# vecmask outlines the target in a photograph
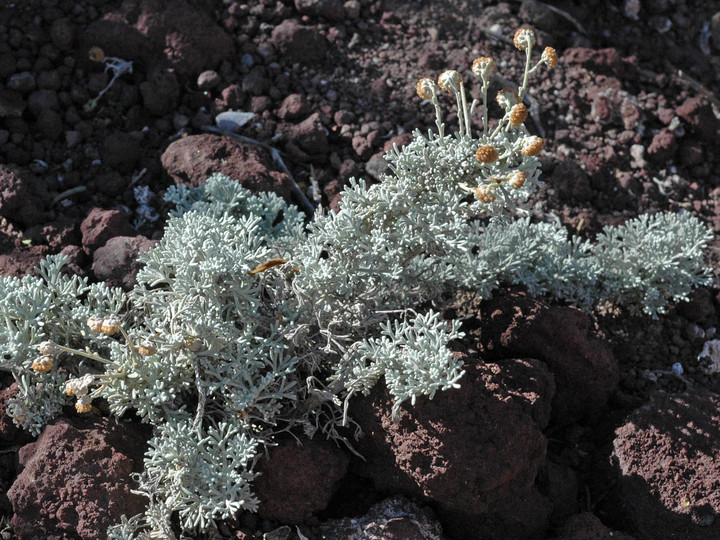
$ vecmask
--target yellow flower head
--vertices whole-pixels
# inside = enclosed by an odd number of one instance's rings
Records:
[[[120,320],[115,317],[108,317],[103,319],[101,325],[101,332],[107,335],[113,335],[119,332],[120,328]]]
[[[89,49],[88,54],[90,60],[96,62],[101,62],[105,59],[105,54],[103,50],[99,47],[96,46]]]
[[[83,395],[78,398],[75,404],[75,408],[78,413],[86,413],[92,411],[92,399],[87,395]]]
[[[490,79],[494,75],[496,71],[496,67],[493,59],[489,57],[479,57],[473,61],[471,70],[474,75],[479,78],[485,81]]]
[[[428,78],[424,78],[417,82],[416,89],[418,96],[422,99],[431,99],[433,95],[435,86],[434,82]]]
[[[445,70],[438,78],[438,84],[443,91],[452,92],[459,89],[462,82],[462,76],[458,71],[454,70]]]
[[[551,47],[545,47],[541,57],[541,61],[545,63],[549,68],[553,69],[557,66],[558,62],[558,56],[555,49]]]
[[[526,179],[524,171],[517,171],[512,172],[508,179],[508,184],[514,189],[520,189],[524,184]]]
[[[491,203],[496,200],[496,196],[493,189],[491,189],[489,185],[483,185],[476,188],[475,193],[476,197],[480,202],[487,203]]]
[[[46,355],[42,355],[35,358],[33,361],[31,366],[34,371],[38,373],[44,373],[49,372],[52,368],[54,364],[54,357]]]
[[[138,348],[138,353],[142,356],[146,357],[151,356],[157,352],[157,347],[155,347],[153,343],[148,340],[144,340]]]
[[[541,151],[544,146],[544,140],[537,136],[532,136],[525,139],[522,144],[521,154],[528,156],[535,156]]]
[[[513,126],[517,127],[524,123],[528,115],[528,111],[525,105],[520,102],[512,107],[510,114],[510,122]]]
[[[489,145],[485,145],[480,147],[479,147],[475,154],[477,161],[484,163],[490,163],[494,161],[498,158],[498,152],[493,146]]]
[[[520,50],[527,50],[531,48],[536,44],[536,40],[535,35],[533,31],[527,28],[519,28],[514,35],[513,42],[516,48]]]

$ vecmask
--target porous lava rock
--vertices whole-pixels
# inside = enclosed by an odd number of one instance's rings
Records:
[[[120,287],[126,290],[132,289],[136,282],[137,274],[142,265],[137,258],[138,254],[147,251],[158,242],[142,236],[129,237],[125,236],[117,236],[107,241],[105,245],[93,252],[93,264],[92,269],[97,279],[105,282],[110,287]]]
[[[84,48],[99,46],[109,55],[117,56],[126,60],[139,60],[147,69],[160,63],[167,64],[184,80],[195,80],[202,71],[216,68],[222,60],[228,60],[236,56],[232,38],[212,19],[208,13],[193,3],[185,0],[148,0],[141,2],[125,2],[105,13],[101,19],[89,25],[83,37]]]
[[[313,513],[326,508],[340,479],[345,475],[350,458],[332,442],[318,439],[304,440],[300,445],[293,437],[280,441],[276,447],[270,449],[268,457],[262,459],[258,465],[262,473],[254,482],[254,490],[260,501],[258,514],[262,517],[289,524],[299,523],[310,517]]]
[[[258,146],[234,139],[208,134],[202,134],[182,138],[170,144],[161,157],[161,161],[168,175],[177,183],[187,183],[193,186],[201,185],[210,176],[215,173],[221,173],[236,180],[246,188],[254,192],[272,191],[289,201],[291,190],[291,181],[287,175],[275,170],[275,166],[267,152]]]
[[[478,347],[482,357],[487,360],[521,356],[542,360],[554,376],[557,387],[552,408],[552,419],[559,424],[569,424],[583,418],[596,416],[605,405],[618,384],[619,376],[618,364],[607,343],[593,333],[592,321],[588,315],[574,307],[552,306],[532,298],[523,291],[515,291],[508,294],[499,293],[481,304],[479,311]]]
[[[350,415],[360,426],[364,434],[355,447],[367,461],[353,461],[356,474],[371,478],[377,489],[400,493],[431,502],[438,511],[444,527],[450,526],[455,537],[481,528],[486,532],[498,533],[509,528],[516,532],[504,538],[534,538],[547,520],[550,504],[534,491],[533,485],[538,467],[546,454],[546,441],[540,429],[548,422],[554,386],[553,378],[541,362],[527,359],[507,359],[502,363],[490,365],[465,356],[465,374],[460,382],[461,388],[436,393],[433,399],[419,397],[414,406],[403,405],[396,423],[392,418],[392,399],[384,384],[378,383],[367,397],[360,397],[351,402]],[[533,516],[523,524],[512,524],[503,519],[508,507],[515,508],[522,501],[526,502],[525,509]]]
[[[35,225],[43,221],[44,216],[39,207],[38,201],[34,194],[33,185],[37,180],[31,171],[11,165],[0,165],[0,216],[7,218],[11,222],[24,226]]]
[[[327,47],[327,43],[326,39],[311,27],[300,24],[292,20],[285,20],[274,28],[271,35],[271,39],[272,43],[281,55],[288,61],[308,65],[322,61],[326,55]]]
[[[134,236],[138,232],[131,226],[125,213],[119,210],[105,210],[97,207],[92,209],[88,215],[81,224],[80,228],[82,236],[82,243],[85,253],[90,254],[104,245],[109,240],[117,236]]]
[[[681,394],[655,393],[648,404],[634,411],[623,426],[617,429],[613,447],[613,454],[625,510],[637,530],[637,538],[644,540],[663,538],[681,538],[685,540],[703,540],[720,537],[720,451],[720,395],[704,390],[693,391]]]
[[[84,540],[104,540],[109,526],[120,522],[121,515],[132,516],[145,510],[146,499],[131,493],[132,485],[129,474],[141,471],[143,453],[149,433],[146,426],[124,423],[119,425],[114,419],[91,417],[87,418],[60,419],[47,426],[36,442],[30,443],[20,449],[19,460],[23,469],[7,493],[15,513],[11,521],[15,535],[20,540],[36,540],[40,538],[80,538]]]

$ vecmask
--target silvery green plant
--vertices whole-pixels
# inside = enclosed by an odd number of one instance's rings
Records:
[[[438,133],[416,133],[411,143],[386,155],[393,172],[374,186],[352,179],[337,213],[318,212],[308,225],[297,209],[273,194],[253,195],[229,178],[216,174],[199,187],[172,186],[165,197],[177,206],[159,243],[143,256],[136,287],[128,294],[61,273],[64,257],[52,256],[42,263],[38,277],[1,279],[0,367],[12,372],[20,388],[7,410],[17,424],[36,434],[73,399],[77,412],[88,415],[101,398],[116,416],[131,412],[154,428],[136,491],[149,499],[145,515],[126,517],[107,533],[112,539],[175,538],[174,522],[186,531],[211,531],[217,522],[259,505],[251,490],[258,454],[279,432],[328,437],[352,445],[348,404],[353,395],[366,394],[382,378],[394,400],[393,417],[419,397],[460,386],[464,372],[461,361],[449,353],[448,342],[462,338],[459,321],[444,321],[438,316],[448,295],[460,288],[488,298],[501,283],[521,283],[533,294],[554,296],[588,309],[608,300],[654,316],[710,278],[701,258],[710,233],[690,215],[645,216],[601,233],[596,243],[569,237],[563,228],[517,216],[540,183],[538,154],[544,142],[524,128],[527,111],[523,102],[529,74],[543,64],[555,68],[558,55],[547,47],[536,65],[530,61],[535,38],[528,29],[519,30],[514,44],[526,54],[526,68],[520,90],[499,93],[504,115],[494,126],[488,120],[487,91],[496,67],[490,58],[476,59],[471,72],[481,80],[482,101],[468,104],[461,73],[450,70],[441,74],[437,83],[423,78],[417,92],[436,106]],[[455,96],[461,129],[448,135],[441,114],[440,91]],[[479,104],[481,127],[475,133],[471,127]]]

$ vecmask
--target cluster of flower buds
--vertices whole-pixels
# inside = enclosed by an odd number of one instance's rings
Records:
[[[86,320],[87,324],[90,330],[95,333],[103,333],[107,335],[112,335],[117,334],[120,330],[120,320],[116,317],[111,316],[105,318],[91,317]]]
[[[77,397],[75,405],[76,411],[79,413],[84,413],[89,412],[92,408],[92,399],[88,394],[89,388],[95,381],[95,376],[87,374],[82,377],[73,379],[69,379],[66,383],[65,393],[69,396],[73,396]]]
[[[416,91],[420,98],[434,101],[440,138],[444,139],[444,126],[436,97],[440,90],[455,94],[458,106],[459,136],[472,140],[470,121],[476,105],[480,104],[482,111],[482,127],[475,156],[477,162],[483,165],[478,181],[481,185],[472,187],[462,184],[463,189],[475,194],[476,198],[483,203],[493,203],[501,193],[505,197],[509,197],[508,188],[519,191],[529,180],[534,181],[534,171],[537,167],[536,160],[528,159],[538,155],[545,145],[542,138],[530,135],[524,124],[529,116],[528,108],[523,99],[528,85],[528,76],[542,65],[554,68],[558,65],[558,55],[553,47],[545,47],[540,59],[535,65],[531,67],[531,53],[537,42],[534,32],[527,28],[519,28],[512,39],[516,48],[526,53],[526,61],[522,84],[517,88],[504,88],[497,93],[496,101],[505,113],[496,126],[490,131],[488,120],[487,91],[496,71],[496,64],[491,57],[480,57],[475,59],[470,70],[474,76],[482,80],[482,101],[474,100],[469,107],[466,100],[462,74],[458,71],[449,69],[442,72],[435,83],[431,78],[423,78],[417,84]]]
[[[36,373],[46,373],[50,371],[54,365],[54,356],[57,351],[57,347],[55,343],[51,341],[42,341],[37,347],[39,354],[32,362],[31,367]]]

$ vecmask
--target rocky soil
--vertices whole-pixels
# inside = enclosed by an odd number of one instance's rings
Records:
[[[24,276],[48,253],[68,253],[71,272],[126,288],[133,286],[137,255],[160,238],[168,209],[161,195],[174,181],[197,185],[212,172],[225,172],[253,190],[273,190],[304,209],[316,201],[335,209],[343,186],[354,176],[376,181],[387,167],[382,152],[435,125],[432,107],[415,96],[415,81],[450,67],[466,72],[476,56],[493,56],[503,77],[518,82],[524,63],[510,41],[517,26],[534,28],[540,45],[558,49],[560,66],[533,75],[531,129],[548,140],[542,158],[545,184],[533,212],[555,216],[571,231],[591,238],[602,227],[650,211],[691,212],[720,233],[720,5],[697,0],[508,2],[461,0],[176,0],[23,0],[0,7],[0,274]],[[448,307],[448,315],[465,317],[469,337],[455,349],[469,364],[463,387],[404,411],[398,424],[389,420],[388,396],[380,386],[352,412],[366,435],[357,445],[366,462],[318,439],[298,449],[291,438],[272,450],[256,490],[265,503],[258,514],[243,514],[219,527],[219,538],[310,538],[585,539],[589,538],[702,539],[720,538],[720,376],[697,357],[718,328],[718,236],[707,256],[716,280],[658,321],[611,311],[595,315],[529,298],[522,290],[505,290],[490,302],[475,305],[460,298]],[[9,538],[104,538],[105,526],[143,506],[130,492],[129,473],[140,466],[144,427],[68,414],[34,441],[2,416],[0,428],[0,511],[13,526],[2,533]],[[218,133],[217,125],[232,131],[245,139]],[[0,394],[3,404],[13,392],[11,385]],[[499,79],[491,94],[509,83]]]

